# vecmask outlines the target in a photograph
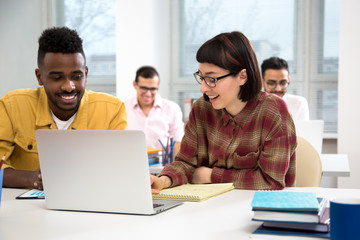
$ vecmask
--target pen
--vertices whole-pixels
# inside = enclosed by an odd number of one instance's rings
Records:
[[[160,139],[158,139],[158,140],[162,147],[164,151],[162,162],[164,166],[166,164],[167,160],[166,148],[165,147]]]
[[[176,142],[175,139],[171,145],[170,154],[169,153],[170,161],[171,162],[173,162],[174,158],[173,160],[173,152],[174,146]]]
[[[5,153],[0,161],[0,169],[1,169],[4,162],[5,161],[6,153]]]
[[[158,140],[165,152],[165,148],[163,144],[159,138]]]
[[[170,137],[170,140],[168,154],[168,163],[171,163],[172,161],[172,149],[173,141],[174,141],[173,137]]]
[[[168,164],[169,162],[169,137],[167,137],[166,147],[165,152],[165,164]]]

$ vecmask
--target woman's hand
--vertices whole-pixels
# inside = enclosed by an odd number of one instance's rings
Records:
[[[150,175],[150,179],[151,183],[152,193],[158,194],[162,189],[170,187],[171,183],[171,179],[169,177],[165,176],[158,177],[153,175]]]
[[[196,168],[192,178],[190,183],[197,184],[211,183],[211,180],[212,168],[210,168],[202,166],[203,167]]]

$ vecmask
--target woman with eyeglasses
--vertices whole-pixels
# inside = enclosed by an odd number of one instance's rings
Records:
[[[261,76],[255,53],[248,39],[240,32],[221,33],[204,43],[198,51],[196,57],[199,64],[199,69],[194,75],[196,80],[201,86],[200,90],[204,94],[193,105],[185,131],[180,150],[173,163],[166,165],[159,176],[151,176],[153,192],[155,193],[162,189],[188,183],[226,183],[233,182],[235,187],[239,189],[282,189],[287,186],[293,185],[295,181],[295,159],[296,137],[294,124],[284,101],[278,97],[261,91]]]

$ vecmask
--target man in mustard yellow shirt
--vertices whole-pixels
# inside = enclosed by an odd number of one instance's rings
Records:
[[[35,134],[35,129],[105,129],[124,130],[127,125],[127,117],[124,103],[117,98],[103,93],[97,93],[85,90],[88,70],[81,40],[76,31],[64,27],[60,28],[51,28],[44,31],[39,39],[38,60],[38,67],[35,72],[40,87],[36,89],[23,89],[10,92],[0,99],[0,156],[6,155],[3,185],[5,187],[34,188],[42,189],[42,184]],[[63,149],[65,159],[67,154],[67,149]]]

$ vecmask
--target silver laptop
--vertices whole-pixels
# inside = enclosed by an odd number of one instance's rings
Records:
[[[82,211],[119,213],[153,215],[182,203],[177,201],[160,201],[152,199],[145,134],[141,131],[121,130],[36,130],[36,137],[45,196],[46,206],[50,209]]]

